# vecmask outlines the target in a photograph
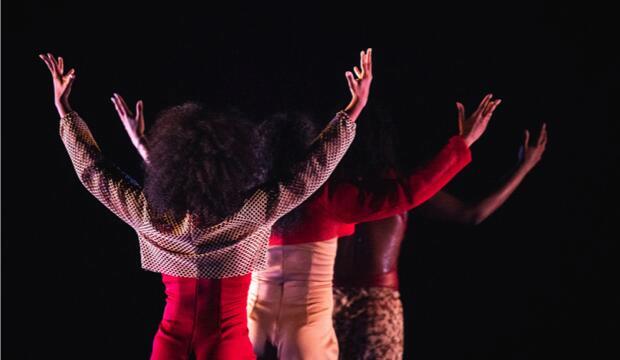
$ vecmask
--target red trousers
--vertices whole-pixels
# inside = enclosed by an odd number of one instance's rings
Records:
[[[248,335],[246,308],[248,290],[252,276],[248,275],[219,279],[204,279],[186,278],[162,275],[167,298],[163,317],[154,340],[151,360],[187,360],[193,353],[196,360],[213,359],[256,359]]]

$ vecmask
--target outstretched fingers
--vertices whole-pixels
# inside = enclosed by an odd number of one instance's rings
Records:
[[[349,71],[348,71],[344,73],[348,83],[348,85],[352,93],[355,94],[357,83],[353,74]]]
[[[483,114],[486,115],[491,116],[497,107],[501,104],[502,100],[500,99],[496,99],[498,100],[491,101],[487,104],[487,108],[485,113]]]
[[[48,58],[52,64],[54,69],[55,69],[57,73],[58,70],[58,66],[57,62],[55,58],[52,53],[47,53]]]
[[[111,98],[111,100],[119,116],[124,123],[125,119],[124,121],[125,116],[125,112],[120,101],[117,97],[117,94],[113,94],[113,95]]]
[[[494,101],[488,101],[485,105],[481,112],[481,113],[482,116],[486,116],[489,111],[493,105],[494,103]]]
[[[75,69],[71,69],[67,74],[65,77],[66,82],[67,81],[66,85],[67,89],[67,93],[70,93],[71,90],[75,79],[76,78],[76,74]]]
[[[124,99],[121,95],[117,94],[115,94],[119,101],[123,109],[124,113],[130,116],[133,116],[129,107]]]
[[[137,130],[139,134],[143,134],[145,126],[144,124],[143,107],[143,102],[144,101],[140,100],[136,103],[136,122]]]
[[[464,130],[465,116],[465,109],[463,104],[459,102],[456,102],[458,121],[459,134],[463,134]]]
[[[465,110],[464,105],[460,102],[456,102],[456,105],[458,114],[458,118],[459,122],[464,122],[465,120]]]
[[[524,141],[523,146],[526,150],[529,146],[530,136],[529,130],[526,129],[524,132]]]
[[[59,57],[58,60],[58,70],[60,74],[64,74],[64,61],[62,57]]]
[[[368,75],[371,76],[372,76],[372,48],[368,48],[366,52],[365,70]]]
[[[360,54],[360,61],[359,68],[356,67],[357,70],[356,73],[361,80],[365,72],[366,68],[366,60],[367,62],[366,53],[363,51],[361,51]],[[357,73],[358,71],[359,73],[358,75]]]
[[[136,103],[136,118],[141,119],[143,116],[143,102],[144,101],[140,100]]]
[[[358,80],[361,80],[364,76],[364,74],[362,70],[361,70],[356,66],[354,66],[354,69],[353,69]]]
[[[487,94],[483,99],[476,110],[472,115],[472,117],[474,117],[479,116],[484,114],[484,111],[487,105],[491,99],[493,95],[491,94]]]
[[[56,70],[52,62],[47,54],[40,54],[39,56],[46,65],[51,74],[54,76],[56,75]]]
[[[543,149],[545,148],[547,141],[547,134],[546,123],[543,123],[539,136],[538,141],[538,145],[543,147]]]
[[[67,82],[67,88],[71,89],[70,88],[75,78],[75,69],[70,69],[65,75],[64,70],[64,59],[59,56],[57,61],[51,53],[46,54],[40,54],[39,58],[43,60],[54,79],[58,80],[62,80]]]
[[[360,51],[360,68],[355,67],[354,69],[355,73],[360,80],[364,78],[371,77],[372,75],[372,50],[373,49],[369,48],[365,51]]]
[[[131,116],[131,112],[123,98],[119,94],[115,93],[114,92],[112,99],[118,109],[119,115],[123,116]]]

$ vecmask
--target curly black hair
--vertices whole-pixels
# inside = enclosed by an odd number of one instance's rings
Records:
[[[333,182],[352,182],[366,191],[359,192],[362,197],[365,192],[380,193],[385,190],[381,185],[381,180],[387,177],[402,180],[402,167],[398,152],[398,136],[397,127],[386,108],[381,106],[374,106],[368,110],[357,126],[357,136],[347,153],[328,181]],[[313,140],[317,134],[316,125],[310,118],[303,116],[290,116],[282,114],[273,117],[261,125],[261,130],[273,152],[271,160],[272,168],[271,178],[280,178],[288,176],[294,164],[305,157]],[[274,232],[286,235],[291,230],[298,226],[306,205],[316,194],[290,212],[274,224]]]
[[[358,201],[361,203],[366,202],[366,194],[375,194],[379,200],[391,187],[386,188],[384,180],[389,179],[399,182],[404,185],[409,172],[405,167],[401,155],[402,137],[399,133],[400,128],[391,115],[393,111],[380,104],[375,104],[367,108],[358,122],[356,139],[335,170],[329,181],[334,184],[341,183],[351,183],[360,189]],[[379,206],[379,203],[371,203],[370,207]],[[407,191],[408,187],[402,186]]]
[[[380,193],[387,190],[382,187],[382,180],[388,177],[403,180],[402,164],[398,155],[398,128],[386,108],[382,106],[374,106],[368,110],[357,126],[357,136],[347,153],[328,181],[333,183],[342,182],[353,183],[365,191],[360,192],[360,196],[367,192]],[[317,135],[315,123],[307,117],[300,116],[294,117],[281,114],[266,121],[261,127],[273,153],[273,169],[272,178],[281,178],[288,175],[292,166],[298,161],[305,157],[312,141]],[[307,202],[312,201],[312,197],[282,218],[274,226],[274,231],[286,235],[288,231],[295,228],[299,223]]]
[[[172,107],[162,112],[148,135],[149,143],[149,162],[145,170],[145,195],[151,207],[162,214],[169,214],[179,219],[189,213],[197,217],[206,224],[218,223],[239,209],[251,192],[266,181],[266,176],[269,165],[265,158],[264,140],[255,126],[238,111],[220,112],[207,111],[203,105],[193,102],[188,102],[181,105]]]
[[[265,120],[259,127],[259,133],[261,138],[265,139],[266,149],[269,149],[267,157],[269,166],[268,178],[272,179],[285,180],[293,175],[291,171],[297,163],[306,158],[311,144],[318,134],[316,125],[312,118],[305,114],[301,113],[278,113]],[[303,204],[288,213],[277,221],[274,225],[274,231],[284,233],[289,229],[294,228],[300,220],[303,209]]]
[[[392,177],[401,172],[402,165],[398,153],[399,142],[398,129],[386,107],[379,105],[373,105],[366,108],[357,125],[357,134],[355,140],[335,170],[330,180],[334,182],[351,182],[362,187],[370,186],[375,180],[384,178],[388,176]]]

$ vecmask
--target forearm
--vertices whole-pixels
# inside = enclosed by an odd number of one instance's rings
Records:
[[[135,227],[142,223],[147,215],[145,198],[139,185],[115,166],[105,160],[86,123],[74,112],[69,112],[60,120],[60,136],[66,148],[76,173],[80,181],[87,190],[104,205],[125,222]]]
[[[146,140],[143,136],[141,138],[135,141],[134,140],[134,145],[139,154],[145,163],[149,164],[149,158],[148,153],[149,155],[148,145]]]
[[[498,189],[487,196],[472,204],[467,208],[467,212],[469,215],[469,222],[475,224],[479,224],[500,208],[513,193],[521,183],[529,171],[530,169],[524,165],[520,165],[509,177],[506,181],[502,183]]]
[[[471,161],[471,153],[461,137],[455,136],[448,143],[431,161],[421,168],[414,171],[403,181],[394,179],[387,179],[376,185],[381,191],[366,190],[359,186],[348,183],[337,184],[332,187],[330,193],[323,201],[334,216],[348,223],[366,222],[385,218],[405,212],[421,204],[430,198],[443,188],[447,183]]]
[[[444,187],[467,165],[471,162],[471,152],[468,145],[462,137],[458,136],[453,136],[445,147],[422,168],[414,172],[409,178],[408,184],[411,194],[411,207],[417,206],[426,201],[435,195]]]
[[[56,99],[55,102],[55,106],[60,117],[63,118],[67,115],[73,111],[71,106],[70,105],[68,100],[62,99]]]
[[[271,215],[266,216],[274,222],[289,211],[297,206],[324,184],[346,152],[354,138],[356,125],[345,112],[340,112],[327,126],[313,143],[305,160],[293,167],[291,179],[278,183],[276,193],[276,200],[272,207]]]
[[[363,109],[366,105],[367,100],[356,98],[358,97],[353,97],[351,101],[344,110],[344,112],[348,114],[351,121],[355,122],[361,113]]]
[[[82,181],[86,173],[92,172],[91,168],[97,164],[101,158],[101,152],[99,147],[85,122],[79,116],[76,112],[70,111],[60,118],[60,135],[77,174]],[[68,108],[62,106],[58,108],[59,114],[66,111]]]

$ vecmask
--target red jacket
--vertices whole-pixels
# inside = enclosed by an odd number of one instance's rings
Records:
[[[449,141],[433,159],[423,167],[415,171],[405,180],[386,179],[382,180],[380,186],[382,190],[378,192],[365,191],[350,183],[336,183],[329,181],[320,188],[315,195],[303,205],[301,218],[296,226],[283,234],[273,232],[270,238],[270,245],[287,245],[323,241],[353,234],[356,224],[381,219],[405,212],[421,204],[433,196],[440,190],[471,161],[471,152],[460,136],[453,136]],[[359,201],[362,194],[363,201]]]

